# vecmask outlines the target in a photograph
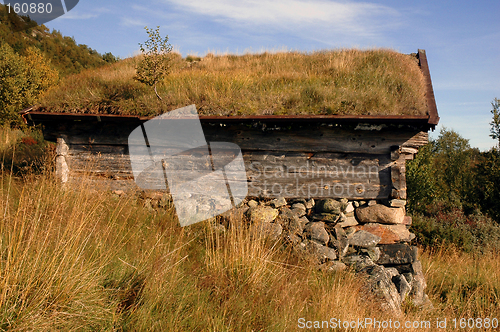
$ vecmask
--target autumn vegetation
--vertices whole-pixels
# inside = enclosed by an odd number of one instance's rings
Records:
[[[370,317],[378,319],[417,322],[430,321],[432,328],[423,330],[434,331],[436,319],[448,318],[448,331],[456,331],[449,321],[473,318],[500,318],[500,207],[498,203],[500,178],[498,149],[482,152],[469,146],[468,141],[452,130],[443,130],[437,138],[421,149],[416,158],[407,165],[409,208],[428,286],[427,292],[435,308],[417,308],[409,302],[405,303],[403,316],[398,318],[380,311],[362,289],[359,279],[350,270],[336,273],[317,270],[313,264],[291,250],[280,240],[271,242],[253,237],[243,225],[235,222],[223,232],[209,221],[182,228],[178,224],[173,206],[168,201],[153,209],[141,195],[121,195],[93,189],[90,183],[82,182],[78,187],[68,188],[60,185],[54,177],[54,145],[44,141],[39,130],[9,126],[16,120],[11,115],[34,100],[43,100],[48,109],[67,111],[87,103],[89,112],[112,112],[116,110],[138,114],[153,114],[159,110],[145,111],[148,105],[158,107],[158,100],[153,90],[133,79],[138,58],[122,60],[114,65],[66,76],[48,54],[35,46],[20,50],[3,40],[0,23],[0,74],[13,72],[0,86],[0,107],[5,124],[0,130],[0,331],[48,331],[61,330],[106,331],[297,331],[299,318],[322,321],[333,318],[350,321]],[[292,104],[299,114],[307,105],[317,105],[319,110],[330,112],[318,105],[344,105],[334,112],[365,110],[373,103],[396,105],[402,100],[382,100],[341,104],[343,100],[357,100],[351,90],[335,104],[336,97],[327,94],[320,68],[304,59],[332,60],[339,69],[345,64],[369,67],[372,63],[385,64],[387,51],[360,52],[363,61],[353,60],[347,50],[335,54],[320,52],[316,54],[285,53],[238,56],[207,56],[203,59],[174,57],[180,67],[158,86],[158,93],[179,103],[182,98],[204,106],[207,114],[223,109],[238,113],[238,104],[228,108],[205,101],[202,96],[223,96],[222,91],[233,98],[246,93],[243,64],[254,66],[263,76],[263,84],[253,86],[275,93],[277,108],[268,110],[272,114],[283,112]],[[291,84],[304,78],[288,69],[289,77],[284,80],[277,79],[276,62],[287,57],[296,65],[304,64],[315,79],[300,88]],[[237,85],[222,78],[229,69],[243,76]],[[373,82],[394,92],[403,87],[395,77],[395,82]],[[417,99],[405,109],[412,114],[422,105]],[[56,90],[49,89],[57,79],[66,83]],[[173,83],[177,79],[192,88],[186,90]],[[200,78],[191,82],[184,73]],[[495,115],[492,124],[492,135],[496,135],[495,126]],[[361,83],[352,81],[350,87],[359,87]],[[374,327],[358,331],[381,331]],[[376,93],[366,89],[365,97]],[[207,67],[216,74],[207,76]],[[244,111],[260,110],[257,106]],[[17,75],[25,79],[16,82]]]

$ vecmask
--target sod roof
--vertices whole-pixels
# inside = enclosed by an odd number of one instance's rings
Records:
[[[428,116],[428,92],[425,78],[416,55],[403,54],[390,50],[365,50],[347,49],[307,53],[289,52],[238,55],[217,55],[209,54],[202,58],[190,56],[184,59],[179,54],[172,54],[172,71],[157,88],[163,100],[159,102],[152,88],[134,80],[135,69],[142,56],[126,59],[112,65],[87,71],[68,77],[55,88],[48,92],[33,110],[60,113],[112,114],[148,116],[154,116],[186,105],[195,104],[200,115],[217,116],[274,115],[377,115]]]

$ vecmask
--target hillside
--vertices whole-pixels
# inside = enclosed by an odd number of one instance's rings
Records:
[[[194,103],[202,115],[272,115],[312,114],[395,115],[427,115],[424,80],[416,56],[402,54],[389,50],[362,50],[348,49],[308,53],[290,52],[237,55],[208,55],[203,58],[188,57],[184,59],[178,54],[172,54],[172,70],[159,87],[159,94],[165,97],[160,103],[152,90],[134,80],[135,69],[141,57],[130,58],[108,67],[87,71],[67,78],[41,101],[38,110],[55,112],[125,114],[151,116]]]
[[[14,13],[8,13],[4,5],[0,5],[0,43],[6,42],[14,51],[20,55],[24,55],[29,47],[34,46],[43,52],[47,58],[51,60],[52,65],[56,68],[61,76],[78,73],[85,69],[90,69],[100,67],[110,62],[115,62],[116,58],[110,53],[102,55],[97,52],[86,45],[79,44],[71,37],[63,36],[60,32],[56,31],[49,32],[49,29],[45,25],[37,26],[36,22],[30,20],[26,17],[21,17]],[[28,29],[21,30],[24,26]]]

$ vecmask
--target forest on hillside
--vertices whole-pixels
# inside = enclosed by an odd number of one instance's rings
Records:
[[[4,5],[0,5],[0,124],[19,125],[19,118],[16,113],[26,107],[34,105],[44,93],[58,84],[61,78],[71,74],[75,74],[84,70],[97,68],[119,60],[109,52],[103,55],[85,45],[79,44],[71,37],[64,36],[58,31],[49,32],[48,28],[43,25],[39,26],[27,17],[19,16],[13,12],[9,13]]]

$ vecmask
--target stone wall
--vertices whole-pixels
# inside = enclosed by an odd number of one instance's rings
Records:
[[[271,200],[248,200],[237,208],[222,215],[217,226],[222,228],[230,226],[230,219],[242,220],[248,224],[251,232],[257,236],[270,237],[273,241],[282,238],[286,244],[291,246],[302,255],[314,260],[320,269],[334,272],[350,268],[357,273],[365,276],[366,286],[376,297],[381,298],[382,308],[397,315],[401,315],[401,304],[408,300],[416,306],[432,306],[425,292],[426,285],[420,261],[417,256],[417,247],[410,244],[415,237],[409,230],[411,223],[411,217],[406,216],[405,205],[407,201],[395,199],[384,201],[350,201],[346,199],[324,199],[315,201],[314,199],[290,199],[280,198]]]

